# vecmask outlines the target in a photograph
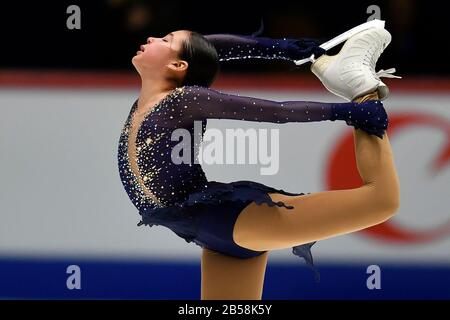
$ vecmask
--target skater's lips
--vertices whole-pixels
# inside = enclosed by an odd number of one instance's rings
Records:
[[[142,45],[140,46],[140,50],[136,52],[137,55],[141,54],[145,51],[145,47],[146,46]]]

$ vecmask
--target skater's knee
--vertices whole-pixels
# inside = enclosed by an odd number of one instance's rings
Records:
[[[390,216],[392,216],[397,213],[400,207],[400,186],[398,178],[395,174],[394,176],[391,177],[390,183],[386,184],[386,186],[384,190],[385,196],[385,203],[386,209],[390,212]]]
[[[376,223],[381,223],[389,219],[397,213],[399,209],[400,205],[400,194],[398,184],[380,185],[375,182],[370,182],[361,187],[368,190],[367,194],[366,192],[367,198],[366,208],[374,213],[376,218]]]
[[[394,191],[396,192],[391,192],[386,196],[385,203],[385,211],[386,209],[388,215],[388,219],[397,213],[400,207],[400,197],[399,192]]]
[[[385,221],[389,219],[397,213],[399,209],[400,205],[400,193],[398,188],[387,188],[383,189],[378,189],[375,191],[376,195],[375,198],[376,206],[378,210],[380,219],[380,223]]]

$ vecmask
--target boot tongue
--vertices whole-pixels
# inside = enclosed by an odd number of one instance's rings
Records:
[[[397,78],[401,79],[403,77],[397,76],[393,74],[396,70],[395,68],[389,68],[391,69],[384,70],[382,69],[377,72],[376,73],[376,77],[381,78],[381,77],[392,78]]]

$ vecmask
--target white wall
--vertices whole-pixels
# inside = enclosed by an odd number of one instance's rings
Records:
[[[0,255],[44,255],[121,256],[129,258],[162,257],[177,259],[198,259],[200,248],[192,243],[188,244],[165,227],[136,227],[140,217],[122,187],[117,168],[117,144],[122,126],[138,93],[133,90],[0,89]],[[447,131],[431,126],[411,126],[390,137],[401,184],[401,209],[392,220],[393,225],[415,232],[433,229],[450,221],[450,171],[448,163],[438,172],[429,171],[429,164],[449,145],[450,109],[450,94],[430,94],[418,92],[414,94],[394,94],[385,105],[391,117],[417,112],[437,117],[447,124]],[[217,181],[254,180],[292,192],[315,192],[327,189],[324,169],[328,165],[330,153],[343,136],[352,132],[343,122],[295,123],[279,125],[223,120],[210,120],[208,127],[280,128],[280,172],[274,176],[261,176],[257,165],[204,166],[208,178]],[[399,245],[391,242],[379,242],[360,232],[321,241],[312,248],[316,260],[353,261],[380,259],[402,262],[417,261],[450,263],[450,232],[432,241]],[[249,90],[227,90],[225,91],[276,100],[342,101],[329,95],[310,94],[300,91],[285,92]],[[271,258],[297,263],[297,258],[288,249],[271,252]]]

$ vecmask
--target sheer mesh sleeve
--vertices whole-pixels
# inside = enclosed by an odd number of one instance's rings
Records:
[[[288,38],[276,39],[244,35],[226,34],[212,34],[205,36],[215,47],[219,55],[219,60],[224,61],[240,59],[256,58],[265,59],[274,59],[287,60],[291,62],[309,57],[313,54],[318,57],[326,51],[318,46],[321,44],[316,40],[307,38],[293,39]]]
[[[329,121],[342,120],[348,124],[360,128],[370,134],[374,134],[381,137],[387,127],[387,115],[380,101],[368,101],[361,103],[352,102],[340,103],[333,103],[302,101],[286,101],[280,102],[269,100],[225,93],[209,88],[197,86],[185,86],[183,103],[188,104],[189,108],[190,117],[196,120],[217,119],[230,119],[250,121],[278,123],[301,122],[309,122],[331,120]]]

